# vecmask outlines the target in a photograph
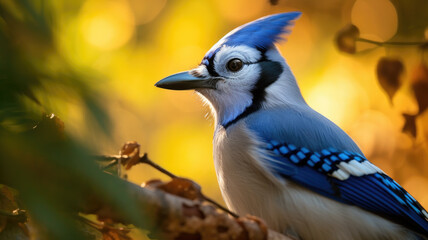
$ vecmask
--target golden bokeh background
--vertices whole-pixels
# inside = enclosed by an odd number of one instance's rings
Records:
[[[286,41],[277,45],[296,76],[302,92],[309,105],[344,129],[358,144],[369,159],[394,178],[427,208],[428,204],[428,116],[426,112],[417,119],[418,133],[416,138],[401,132],[404,122],[402,113],[415,114],[419,109],[407,83],[401,88],[391,102],[377,81],[375,69],[378,59],[383,56],[399,56],[408,70],[402,78],[407,79],[420,58],[417,47],[402,47],[374,48],[366,43],[358,43],[357,47],[368,50],[360,54],[352,55],[339,52],[333,42],[336,32],[350,22],[359,28],[361,37],[378,41],[399,40],[404,38],[397,33],[400,21],[396,3],[386,0],[329,0],[323,1],[279,0],[278,5],[272,5],[266,0],[206,0],[202,1],[154,0],[89,0],[85,1],[53,1],[57,19],[54,38],[64,58],[76,69],[83,69],[103,76],[90,84],[98,90],[112,118],[112,134],[107,138],[101,138],[95,130],[84,126],[87,119],[78,102],[71,100],[56,109],[56,113],[65,123],[67,132],[104,154],[115,154],[125,141],[134,140],[141,144],[142,151],[147,152],[151,159],[177,175],[193,179],[201,185],[204,193],[222,202],[217,184],[212,157],[213,118],[209,116],[209,110],[192,91],[169,91],[155,88],[154,83],[170,74],[190,69],[198,65],[207,50],[225,34],[237,26],[269,14],[291,11],[303,12]],[[140,165],[133,168],[128,174],[130,180],[139,184],[149,179],[166,177],[146,166]],[[409,40],[423,40],[416,34],[407,36]]]

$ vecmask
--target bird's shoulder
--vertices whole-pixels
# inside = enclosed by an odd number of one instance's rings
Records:
[[[338,126],[308,106],[298,107],[294,105],[289,107],[282,107],[266,109],[262,109],[256,113],[252,114],[245,119],[246,126],[262,140],[267,142],[274,141],[291,143],[297,146],[305,147],[313,151],[320,151],[334,146],[338,150],[352,152],[358,154],[363,155],[360,149],[350,137]]]
[[[245,118],[245,124],[264,144],[269,157],[261,158],[270,168],[275,175],[289,179],[320,194],[343,203],[354,205],[399,223],[425,235],[428,230],[428,214],[418,202],[397,183],[378,168],[368,161],[351,138],[335,124],[315,111],[309,108],[291,108],[268,109],[259,111]]]

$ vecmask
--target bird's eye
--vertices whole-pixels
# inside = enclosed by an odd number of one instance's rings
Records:
[[[236,72],[242,69],[243,65],[243,64],[242,60],[235,58],[233,59],[231,59],[227,64],[227,69],[232,72]]]

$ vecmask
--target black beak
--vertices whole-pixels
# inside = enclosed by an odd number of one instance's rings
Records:
[[[178,73],[167,77],[159,81],[154,85],[157,87],[166,89],[177,90],[185,90],[203,88],[216,89],[216,85],[217,79],[212,78],[196,77],[192,75],[188,72],[187,71],[185,72]]]

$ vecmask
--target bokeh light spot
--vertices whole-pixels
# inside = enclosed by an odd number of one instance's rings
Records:
[[[81,22],[80,26],[82,34],[87,42],[96,47],[103,50],[108,50],[115,49],[125,44],[132,36],[134,32],[134,25],[135,27],[134,17],[128,5],[127,1],[122,0],[118,1],[105,1],[101,2],[97,0],[93,0],[86,2],[81,11]]]
[[[150,155],[152,159],[156,159],[157,162],[168,169],[172,169],[174,173],[180,176],[188,177],[196,181],[210,191],[212,187],[216,188],[216,184],[212,184],[211,180],[215,179],[214,165],[212,159],[212,148],[211,143],[212,127],[205,123],[191,122],[176,122],[177,118],[172,118],[170,124],[160,129],[156,136],[152,141],[153,146],[148,146],[151,148]]]
[[[358,83],[353,80],[351,73],[339,67],[331,67],[330,70],[319,77],[320,80],[318,84],[313,87],[308,93],[306,98],[309,105],[334,122],[344,129],[348,128],[363,111],[368,108],[369,103],[367,94],[363,88]]]
[[[153,20],[161,11],[165,6],[167,1],[168,0],[129,0],[129,3],[134,14],[136,23],[139,24],[144,24],[149,22]]]
[[[394,135],[395,131],[394,125],[387,115],[379,111],[369,110],[365,112],[359,117],[355,119],[355,122],[349,130],[349,134],[356,142],[362,150],[366,156],[366,157],[370,159],[374,156],[381,156],[384,158],[388,158],[392,157],[396,143],[396,139]]]
[[[389,39],[394,36],[397,30],[398,23],[398,19],[396,11],[394,5],[388,0],[357,0],[352,8],[351,17],[352,23],[358,27],[360,31],[361,37],[371,38],[377,40],[385,41]]]
[[[313,54],[313,50],[315,46],[314,38],[316,34],[316,29],[310,20],[307,15],[303,15],[295,22],[295,26],[290,27],[291,33],[285,37],[286,41],[277,44],[279,49],[283,54],[294,73],[306,72],[309,61],[314,58]],[[306,51],[302,51],[303,48]]]
[[[227,19],[234,22],[241,22],[251,20],[253,20],[259,16],[263,11],[267,5],[267,0],[236,0],[232,1],[228,0],[218,0],[214,2],[217,4],[220,14]]]

